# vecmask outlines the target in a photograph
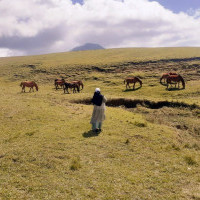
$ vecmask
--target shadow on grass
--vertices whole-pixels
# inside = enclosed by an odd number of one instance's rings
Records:
[[[184,90],[186,88],[166,88],[167,91],[175,91]]]
[[[57,88],[57,90],[54,86],[52,89],[52,90],[57,91],[63,90],[63,88]]]
[[[136,90],[138,90],[142,87],[140,86],[134,89],[131,89],[133,88],[123,90],[123,92],[138,91]]]
[[[18,92],[18,94],[29,94],[39,92],[37,91],[30,91],[32,92],[26,91],[24,92],[20,91],[22,92]]]
[[[94,132],[91,130],[87,132],[85,132],[81,135],[86,138],[93,137],[95,137],[99,135],[99,133]]]

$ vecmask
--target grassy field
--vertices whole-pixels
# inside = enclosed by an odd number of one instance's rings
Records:
[[[123,199],[144,200],[161,199],[200,200],[200,108],[200,48],[154,48],[136,49],[116,49],[80,52],[74,52],[24,57],[0,58],[0,111],[0,199],[4,200],[11,199],[84,199],[98,199],[109,200]],[[106,119],[103,125],[103,131],[98,136],[91,133],[90,119],[92,112],[93,106],[87,104],[89,98],[91,98],[96,87],[100,87],[102,92],[108,99],[106,114]],[[55,90],[53,83],[55,78],[63,78],[70,80],[83,79],[84,89],[79,93],[64,94],[62,89]],[[159,83],[161,74],[170,71],[174,71],[181,74],[186,81],[186,88],[166,90],[166,86]],[[140,77],[143,82],[142,89],[136,85],[136,90],[126,90],[123,82],[125,78],[132,75]],[[20,82],[26,80],[35,80],[39,86],[39,92],[21,93]],[[148,101],[153,104],[165,101],[170,102],[169,106],[164,105],[157,109],[148,106],[143,103],[128,107],[124,104],[125,100],[133,104],[137,101],[143,102]],[[176,102],[179,106],[174,106]]]

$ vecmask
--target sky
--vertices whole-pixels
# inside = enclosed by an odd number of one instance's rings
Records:
[[[11,56],[31,55],[70,51],[74,47],[82,45],[85,43],[96,43],[101,45],[106,48],[139,47],[167,47],[190,46],[200,46],[200,0],[83,0],[16,0],[14,1],[0,0],[0,57]]]

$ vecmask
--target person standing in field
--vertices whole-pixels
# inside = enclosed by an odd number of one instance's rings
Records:
[[[101,132],[102,124],[102,123],[105,119],[105,102],[107,101],[106,97],[101,94],[100,92],[100,88],[96,88],[92,99],[92,104],[93,102],[94,107],[90,123],[92,124],[92,130],[97,133],[100,132]]]

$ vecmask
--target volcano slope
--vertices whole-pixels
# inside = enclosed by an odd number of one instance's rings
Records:
[[[65,53],[23,57],[0,58],[0,107],[1,111],[0,120],[0,135],[1,139],[0,152],[0,199],[122,199],[200,199],[200,127],[199,123],[200,115],[200,48],[156,48],[154,49],[120,49]],[[103,125],[103,131],[98,135],[93,134],[89,123],[93,107],[90,100],[96,87],[100,87],[102,92],[108,98],[106,114],[106,119]],[[173,71],[181,74],[186,82],[186,88],[166,90],[166,86],[159,83],[159,79],[164,72]],[[64,78],[68,80],[82,80],[85,88],[79,93],[64,94],[62,89],[56,91],[53,84],[55,78]],[[127,76],[138,76],[143,82],[142,88],[130,89],[126,90],[123,81]],[[30,93],[21,93],[20,82],[26,80],[33,80],[38,83],[39,91]]]

